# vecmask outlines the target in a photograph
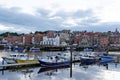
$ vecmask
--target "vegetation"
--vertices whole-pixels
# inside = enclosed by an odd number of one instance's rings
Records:
[[[45,34],[49,31],[40,32],[42,31],[36,31],[35,34],[39,33],[41,34]]]
[[[4,37],[15,36],[19,36],[19,34],[15,32],[16,33],[10,32],[7,32],[0,34],[0,36]]]

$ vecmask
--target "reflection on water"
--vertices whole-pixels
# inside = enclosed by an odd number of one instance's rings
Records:
[[[33,67],[28,67],[20,68],[12,69],[1,71],[0,72],[0,80],[57,80],[55,79],[59,80],[119,80],[120,78],[120,63],[114,63],[108,64],[107,68],[106,66],[98,65],[80,65],[80,63],[76,63],[72,65],[73,69],[72,67],[73,72],[72,75],[73,75],[72,79],[70,79],[70,68],[68,66],[63,68],[64,67],[53,68],[49,68]],[[0,56],[5,54],[0,53]]]
[[[14,69],[1,71],[0,78],[0,80],[41,80],[39,79],[44,80],[70,80],[70,76],[68,75],[70,75],[69,71],[70,73],[70,68],[68,67],[52,69],[53,68],[45,68],[38,67],[34,68],[26,68]],[[117,68],[115,68],[115,64],[112,63],[107,66],[109,67],[107,70],[105,66],[93,65],[84,65],[80,66],[78,62],[76,65],[73,65],[73,75],[72,80],[119,80],[120,78],[120,64],[117,64]],[[4,75],[3,73],[4,71]]]

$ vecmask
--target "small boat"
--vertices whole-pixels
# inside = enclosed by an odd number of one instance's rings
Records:
[[[23,63],[37,63],[38,62],[37,57],[36,59],[34,55],[30,55],[21,53],[14,53],[12,54],[11,54],[7,57],[2,57],[5,62],[6,60],[7,64]]]
[[[86,52],[92,52],[93,50],[94,49],[86,48],[83,50]]]
[[[113,56],[105,56],[103,55],[98,57],[101,57],[99,58],[100,62],[100,64],[104,65],[112,62],[115,60]]]
[[[54,67],[63,66],[70,65],[70,61],[66,59],[61,58],[57,58],[57,60],[55,56],[53,58],[53,56],[49,58],[44,59],[46,58],[42,59],[39,59],[39,62],[42,67]]]
[[[24,48],[16,47],[12,50],[15,51],[21,52],[25,49]]]
[[[18,52],[23,52],[24,48],[16,46],[13,48],[13,51]]]
[[[40,48],[36,48],[33,47],[31,48],[30,49],[31,52],[36,52],[40,51]]]
[[[93,52],[84,52],[80,53],[80,60],[81,64],[86,64],[87,65],[91,64],[95,64],[98,60],[99,59],[95,53]]]

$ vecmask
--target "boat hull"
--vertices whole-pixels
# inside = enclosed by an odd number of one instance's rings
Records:
[[[110,63],[114,61],[114,58],[111,56],[100,56],[101,62],[100,60],[100,64],[102,64],[102,65]]]
[[[63,66],[70,65],[70,61],[58,62],[46,62],[39,60],[40,65],[44,67],[54,67]]]
[[[80,62],[82,63],[80,64],[86,64],[87,65],[91,64],[95,64],[98,60],[94,58],[81,58]]]
[[[24,60],[16,59],[12,58],[2,57],[4,61],[6,61],[7,64],[14,64],[19,63],[17,64],[26,63],[38,63],[40,61],[36,60]]]
[[[16,59],[4,57],[2,57],[4,61],[6,61],[7,64],[13,64],[17,63]]]
[[[40,61],[36,60],[17,60],[17,62],[18,64],[23,63],[38,63]]]

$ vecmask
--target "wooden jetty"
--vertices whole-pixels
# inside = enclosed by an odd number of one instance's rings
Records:
[[[0,70],[4,70],[13,68],[24,67],[28,67],[37,66],[41,66],[39,62],[35,63],[23,63],[17,64],[19,63],[13,64],[6,64],[0,65]],[[80,60],[73,60],[72,63],[80,62]]]
[[[22,67],[29,66],[40,66],[39,62],[35,63],[26,63],[16,64],[18,63],[14,64],[8,64],[0,65],[0,70],[2,70],[12,68]]]

